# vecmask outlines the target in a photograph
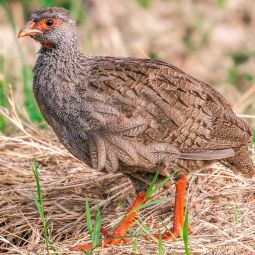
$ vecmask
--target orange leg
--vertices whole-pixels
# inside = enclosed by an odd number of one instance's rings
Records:
[[[111,235],[106,230],[102,228],[101,232],[105,237],[105,239],[100,241],[99,246],[102,247],[108,247],[112,245],[119,245],[122,241],[126,243],[129,242],[125,239],[126,231],[131,227],[132,223],[137,215],[137,211],[134,209],[141,205],[143,205],[146,201],[145,196],[146,192],[138,195],[132,206],[129,209],[126,217],[114,231]],[[174,240],[179,237],[181,233],[180,233],[184,226],[184,214],[185,192],[186,188],[187,180],[185,176],[184,176],[177,180],[176,185],[175,203],[173,229],[170,231],[162,234],[162,240]],[[79,245],[71,248],[71,250],[80,251],[85,251],[93,248],[92,243],[87,245]],[[155,234],[154,237],[159,238],[159,234]],[[148,235],[143,238],[148,239]]]
[[[177,180],[176,185],[175,204],[174,213],[174,217],[173,228],[171,231],[163,233],[162,235],[162,239],[167,240],[174,240],[179,237],[181,233],[180,233],[184,226],[184,218],[185,198],[185,192],[186,188],[187,180],[185,176],[182,176],[181,178]],[[156,233],[155,237],[158,238],[158,236]]]
[[[146,201],[145,197],[146,193],[142,193],[138,195],[136,199],[128,210],[126,215],[127,215],[124,219],[114,231],[112,234],[108,234],[104,229],[105,233],[104,234],[108,239],[108,245],[117,245],[122,241],[124,241],[126,243],[127,243],[127,239],[124,238],[126,234],[126,232],[131,226],[133,222],[137,215],[137,213],[136,208],[141,205],[143,205]]]
[[[125,238],[126,233],[132,224],[137,214],[136,208],[141,205],[143,205],[146,201],[145,197],[146,193],[142,193],[137,196],[137,197],[127,212],[127,216],[124,219],[117,227],[112,234],[110,234],[103,228],[102,227],[101,232],[105,237],[105,239],[100,241],[99,246],[102,247],[107,247],[113,245],[119,245],[122,241],[125,243],[129,242]],[[85,245],[80,245],[72,247],[71,250],[76,251],[85,251],[93,248],[92,244],[89,244]]]

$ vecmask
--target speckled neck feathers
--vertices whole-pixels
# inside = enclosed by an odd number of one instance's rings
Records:
[[[48,73],[48,77],[52,74],[56,74],[65,79],[70,80],[75,77],[77,67],[79,64],[80,55],[82,55],[79,50],[78,44],[78,40],[76,35],[74,32],[73,36],[66,40],[66,38],[59,44],[53,46],[49,48],[42,45],[41,49],[40,49],[38,58],[36,64],[34,68],[34,74],[40,73],[44,71],[44,73]]]

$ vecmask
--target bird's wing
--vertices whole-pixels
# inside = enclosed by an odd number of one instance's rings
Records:
[[[119,160],[130,165],[152,166],[163,160],[169,160],[177,158],[200,160],[209,160],[226,158],[234,155],[233,148],[248,143],[250,136],[249,129],[244,121],[236,117],[230,106],[219,93],[214,90],[208,85],[186,74],[177,68],[160,61],[148,60],[142,60],[131,58],[122,59],[106,57],[92,59],[86,74],[86,87],[81,87],[79,92],[83,97],[86,123],[90,125],[89,135],[90,151],[93,167],[100,169],[105,167],[117,169]]]

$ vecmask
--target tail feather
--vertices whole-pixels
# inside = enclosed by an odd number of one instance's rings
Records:
[[[227,148],[229,149],[224,149],[212,150],[197,152],[181,152],[181,154],[177,157],[182,159],[199,160],[216,160],[223,159],[227,158],[232,157],[235,155],[235,151],[231,148]]]

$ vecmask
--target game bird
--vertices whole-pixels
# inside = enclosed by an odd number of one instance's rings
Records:
[[[176,189],[173,228],[161,235],[164,240],[172,240],[178,238],[184,226],[185,190],[187,182],[187,175],[203,169],[216,162],[220,162],[234,172],[249,178],[255,174],[255,167],[249,156],[247,144],[251,141],[251,133],[245,121],[237,117],[229,104],[219,93],[206,83],[195,78],[172,65],[161,61],[149,59],[99,56],[90,56],[80,53],[75,22],[70,18],[66,9],[59,7],[50,7],[35,11],[25,26],[21,28],[18,37],[29,36],[42,45],[33,72],[33,87],[34,95],[41,112],[63,145],[77,158],[97,171],[114,172],[118,171],[128,176],[135,184],[139,181],[139,177],[150,176],[156,172],[161,176],[166,177],[175,172]],[[128,212],[127,216],[111,234],[102,229],[105,239],[100,242],[101,246],[117,245],[123,241],[127,241],[124,237],[137,213],[134,208],[145,203],[147,184],[141,183],[138,187],[139,194]],[[89,248],[90,244],[73,247],[73,250],[85,250]]]

